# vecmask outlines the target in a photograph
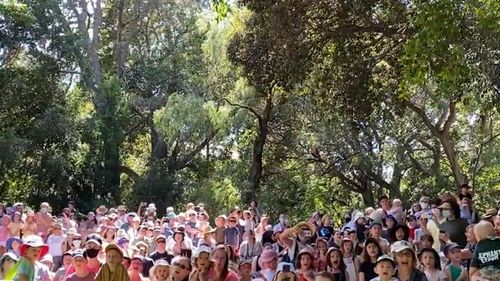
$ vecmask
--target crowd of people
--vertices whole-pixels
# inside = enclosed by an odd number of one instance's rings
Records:
[[[170,206],[164,216],[158,218],[155,203],[142,203],[135,212],[131,212],[124,206],[108,209],[105,205],[85,215],[78,212],[73,201],[69,203],[60,216],[54,216],[49,203],[42,203],[36,213],[19,202],[10,207],[0,204],[0,280],[41,281],[146,281],[370,281],[453,281],[500,280],[500,217],[497,209],[491,208],[481,215],[475,210],[469,186],[464,185],[458,194],[447,194],[431,200],[424,196],[406,211],[402,200],[385,196],[379,197],[378,206],[356,211],[346,216],[344,225],[334,225],[329,215],[316,212],[300,223],[292,226],[286,214],[282,214],[274,221],[260,210],[256,202],[243,209],[236,207],[227,214],[220,214],[212,220],[202,204],[187,204],[186,209],[178,212]]]

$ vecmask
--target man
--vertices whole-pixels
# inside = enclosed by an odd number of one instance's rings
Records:
[[[156,239],[156,251],[153,252],[149,257],[155,262],[161,259],[165,260],[170,263],[171,263],[172,260],[174,256],[166,250],[166,237],[163,235],[159,235]]]
[[[483,215],[482,219],[488,222],[493,225],[494,225],[495,218],[497,217],[498,211],[496,208],[491,208],[486,211],[487,212]]]
[[[472,198],[469,194],[464,196],[463,195],[460,206],[460,217],[465,220],[470,224],[475,224],[480,220],[477,212],[474,208]]]
[[[95,277],[94,273],[88,271],[87,266],[87,259],[84,251],[82,250],[76,250],[72,255],[72,266],[74,269],[74,273],[68,275],[68,277],[64,280],[69,281],[93,281]]]
[[[389,212],[391,208],[389,198],[387,195],[382,195],[379,199],[379,203],[380,207],[384,212],[384,213],[386,216]]]
[[[125,218],[125,219],[124,223],[119,227],[127,232],[129,231],[129,230],[133,225],[133,220],[137,215],[134,213],[128,213]]]
[[[500,238],[495,236],[493,225],[486,221],[482,221],[474,226],[474,234],[478,241],[478,243],[474,252],[470,267],[469,275],[471,280],[475,280],[479,277],[484,280],[497,280],[500,275]]]
[[[369,230],[371,239],[372,238],[378,240],[380,246],[381,246],[383,253],[388,253],[390,246],[390,244],[386,238],[381,237],[383,229],[382,224],[376,221],[371,224]]]

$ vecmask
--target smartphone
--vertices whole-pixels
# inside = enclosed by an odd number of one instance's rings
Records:
[[[282,272],[286,272],[284,273],[289,272],[290,272],[290,265],[286,264],[287,265],[283,265],[283,266]]]

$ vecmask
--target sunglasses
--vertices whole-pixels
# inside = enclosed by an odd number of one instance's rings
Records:
[[[189,270],[188,266],[187,266],[184,264],[180,263],[176,262],[178,263],[173,263],[173,265],[178,267],[184,270]]]

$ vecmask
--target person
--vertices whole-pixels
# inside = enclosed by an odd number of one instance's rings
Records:
[[[465,231],[467,227],[468,223],[464,220],[460,218],[460,211],[459,206],[453,197],[450,197],[443,201],[439,208],[443,217],[446,220],[439,225],[440,230],[445,231],[449,236],[450,240],[456,243],[463,248],[466,246],[466,240]]]
[[[205,245],[201,245],[197,250],[194,255],[194,263],[195,269],[191,273],[189,279],[190,281],[207,280],[209,273],[212,268],[212,264],[211,259],[212,251],[209,247]]]
[[[268,250],[264,250],[259,259],[262,264],[262,269],[260,270],[260,274],[265,277],[265,280],[270,281],[272,281],[276,275],[278,263],[278,256],[277,254],[274,250],[270,249],[266,249]]]
[[[478,222],[480,220],[479,215],[475,209],[473,205],[472,197],[469,193],[465,195],[461,195],[460,214],[460,218],[464,219],[465,220],[470,224],[474,224]]]
[[[239,249],[239,248],[241,241],[241,234],[238,221],[238,218],[234,216],[230,216],[232,217],[229,217],[227,226],[224,230],[224,243],[227,244],[231,245],[235,250]]]
[[[19,260],[19,257],[10,252],[6,252],[8,253],[4,253],[0,259],[0,280],[2,280],[6,279],[6,276]]]
[[[390,245],[389,241],[382,237],[381,238],[382,230],[383,230],[382,225],[380,222],[376,221],[372,222],[369,229],[370,237],[378,241],[379,244],[382,249],[383,253],[387,253],[389,249]]]
[[[134,255],[131,260],[130,266],[128,268],[128,274],[130,281],[140,281],[144,280],[142,273],[144,269],[144,261],[142,256],[138,255]]]
[[[203,229],[202,234],[198,242],[198,246],[203,245],[207,245],[211,248],[215,248],[216,244],[214,237],[214,235],[216,231],[217,230],[209,226],[208,226],[204,228]]]
[[[479,277],[487,279],[492,276],[497,275],[500,268],[500,255],[497,254],[500,252],[500,238],[495,236],[494,228],[488,221],[482,221],[474,226],[474,233],[478,242],[471,262],[469,274],[471,280],[475,280]]]
[[[239,254],[240,258],[247,260],[252,258],[261,254],[263,249],[262,246],[261,242],[256,240],[255,234],[253,230],[247,230],[243,236],[243,241],[240,246]]]
[[[445,271],[447,276],[447,280],[452,281],[463,281],[468,279],[467,270],[461,266],[461,248],[458,244],[454,243],[448,243],[444,248],[444,253],[446,257],[449,261],[449,263],[446,267]]]
[[[173,253],[176,256],[183,254],[186,250],[191,250],[191,246],[189,242],[188,238],[183,230],[183,229],[178,228],[175,232],[168,246],[169,251]]]
[[[395,268],[395,262],[390,256],[386,255],[383,255],[378,258],[376,262],[375,271],[377,275],[378,276],[374,278],[370,281],[399,281],[397,278],[393,277],[394,272]]]
[[[49,253],[53,258],[54,263],[53,268],[51,268],[52,271],[56,271],[60,266],[63,253],[63,243],[65,242],[66,238],[63,232],[62,228],[62,224],[56,222],[53,226],[47,239],[47,243],[49,247]]]
[[[21,232],[23,224],[22,218],[22,214],[19,212],[15,212],[12,220],[8,227],[9,229],[9,236],[12,237],[17,237],[17,238],[21,237]]]
[[[287,229],[278,236],[280,241],[285,245],[286,251],[282,260],[284,262],[288,262],[296,265],[296,257],[298,253],[304,249],[307,249],[312,252],[315,250],[307,244],[311,242],[312,236],[316,231],[315,226],[308,222],[301,222],[291,229]]]
[[[85,249],[85,256],[87,260],[86,267],[88,271],[97,274],[100,268],[101,268],[101,264],[98,258],[102,250],[102,238],[97,234],[92,234],[86,237],[86,241],[84,245]],[[67,271],[67,276],[75,271],[75,269],[72,264]]]
[[[87,266],[87,261],[86,256],[84,250],[80,249],[74,251],[71,256],[72,260],[71,264],[75,270],[76,271],[69,275],[63,280],[66,281],[93,281],[95,277],[94,273],[88,271]]]
[[[7,275],[6,280],[23,281],[34,281],[36,277],[36,270],[35,265],[37,261],[47,254],[50,248],[45,244],[40,236],[33,235],[26,238],[21,246],[20,251],[21,256],[20,260],[17,265],[16,263],[15,270],[13,268]]]
[[[63,281],[65,276],[66,276],[67,269],[72,265],[72,252],[65,252],[62,257],[62,266],[58,269],[54,275],[53,280],[54,281]]]
[[[160,259],[155,262],[153,266],[150,270],[150,274],[149,274],[151,281],[165,281],[169,280],[170,276],[170,265],[166,260]]]
[[[325,271],[321,272],[320,272],[315,275],[314,281],[337,281],[332,273]]]
[[[427,281],[427,278],[424,273],[417,269],[417,260],[415,252],[410,242],[404,241],[396,241],[391,247],[391,252],[396,256],[396,262],[398,269],[396,272],[395,277],[400,280],[415,281]],[[380,276],[379,272],[376,273]]]
[[[328,215],[324,215],[321,220],[321,225],[318,229],[317,234],[317,236],[324,239],[328,242],[331,240],[334,233],[334,230],[332,226],[332,220],[330,216]]]
[[[377,260],[383,253],[378,241],[372,238],[368,238],[364,243],[362,258],[363,258],[363,262],[360,265],[358,276],[358,281],[368,281],[378,276],[375,272],[375,268]]]
[[[38,227],[35,221],[35,213],[31,210],[27,212],[27,215],[26,220],[24,223],[22,227],[22,235],[26,237],[27,236],[35,235]]]
[[[280,214],[279,217],[279,223],[273,226],[273,232],[284,232],[286,228],[288,223],[288,219],[286,215],[284,214]]]
[[[22,240],[16,237],[12,237],[7,240],[6,245],[7,251],[12,253],[16,255],[19,259],[20,256],[20,254],[19,250],[22,243]]]
[[[250,281],[252,280],[251,275],[252,269],[252,265],[250,261],[248,260],[243,260],[239,262],[238,269],[239,281]]]
[[[223,215],[219,215],[215,220],[216,229],[215,230],[215,239],[216,245],[225,243],[225,238],[226,220],[227,220],[225,216]]]
[[[213,269],[212,274],[209,274],[209,279],[213,280],[228,281],[238,281],[238,274],[235,272],[229,269],[230,255],[226,248],[222,245],[218,245],[214,250],[212,254],[213,260]]]
[[[325,239],[318,237],[314,246],[315,252],[314,261],[315,267],[318,272],[320,271],[324,271],[326,268],[326,256],[328,249],[328,243]]]
[[[298,281],[313,281],[314,277],[314,272],[313,263],[314,257],[312,252],[307,249],[302,249],[299,253],[297,257],[296,268],[296,273],[297,273],[299,277]]]
[[[166,250],[166,238],[164,235],[160,235],[156,237],[156,251],[155,251],[148,256],[155,262],[161,259],[166,261],[169,263],[171,262],[174,256]]]
[[[409,239],[410,234],[410,230],[408,226],[403,224],[404,225],[397,225],[392,228],[389,234],[389,241],[392,243],[394,243],[398,241],[402,241],[402,240],[410,242]]]
[[[343,261],[346,266],[347,278],[348,281],[357,281],[357,272],[359,271],[359,267],[358,260],[355,258],[354,253],[354,245],[351,239],[347,238],[342,239],[341,248],[343,256]]]
[[[349,280],[348,277],[348,272],[346,271],[346,267],[343,260],[342,252],[339,248],[333,247],[331,247],[328,251],[326,257],[326,261],[327,265],[325,270],[333,275],[336,281],[344,281]]]
[[[122,263],[123,259],[123,253],[121,249],[115,244],[110,244],[105,247],[106,262],[102,265],[95,278],[95,281],[130,281],[129,276],[125,267]]]
[[[462,255],[462,265],[469,271],[472,258],[474,252],[477,244],[477,242],[476,238],[474,234],[474,226],[476,225],[469,225],[466,230],[467,244],[466,248],[462,250],[461,257]]]
[[[192,266],[189,258],[180,256],[176,256],[172,261],[172,266],[170,274],[171,276],[171,281],[188,281],[189,279],[189,275],[192,269]]]
[[[53,221],[52,215],[49,212],[50,205],[46,202],[42,202],[40,206],[40,210],[37,214],[36,217],[37,229],[37,233],[39,233],[43,236],[45,236],[50,228],[52,227]]]
[[[429,281],[449,281],[449,278],[445,272],[441,270],[441,264],[439,255],[435,249],[431,248],[424,248],[418,255],[420,263],[423,267],[423,271]]]

